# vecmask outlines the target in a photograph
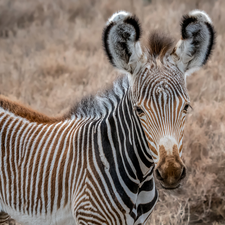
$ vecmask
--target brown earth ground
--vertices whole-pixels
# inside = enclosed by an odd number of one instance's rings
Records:
[[[193,109],[189,114],[185,131],[183,156],[187,166],[187,176],[181,188],[172,191],[162,190],[159,186],[160,199],[149,220],[148,224],[158,225],[165,224],[175,225],[196,224],[211,224],[216,225],[225,224],[225,93],[225,43],[225,0],[185,0],[181,1],[175,0],[129,0],[125,1],[117,0],[110,1],[104,0],[16,0],[0,0],[0,93],[13,99],[18,100],[48,115],[55,115],[64,113],[76,102],[84,96],[102,90],[115,80],[118,74],[108,62],[103,52],[101,40],[102,30],[107,19],[114,12],[122,9],[135,13],[140,19],[143,29],[143,43],[145,43],[151,31],[158,29],[172,36],[177,41],[180,35],[179,23],[182,15],[196,8],[204,10],[210,15],[217,31],[217,41],[214,53],[206,66],[198,72],[187,78],[187,84]]]

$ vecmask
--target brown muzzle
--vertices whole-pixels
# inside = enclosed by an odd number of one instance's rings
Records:
[[[172,154],[168,154],[165,149],[166,148],[163,145],[159,146],[159,161],[156,168],[155,173],[156,177],[160,182],[163,188],[169,189],[173,189],[178,187],[180,186],[180,182],[186,175],[186,169],[179,155],[178,149],[177,145],[173,145],[173,147]]]

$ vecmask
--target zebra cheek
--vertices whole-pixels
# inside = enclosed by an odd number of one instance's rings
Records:
[[[146,125],[146,115],[143,115],[139,117],[142,125],[142,127],[145,123]]]
[[[150,134],[150,128],[149,130],[150,123],[149,125],[146,121],[146,116],[142,116],[144,117],[142,120],[140,119],[143,130],[148,146],[149,150],[149,154],[150,154],[156,166],[158,162],[158,150],[157,152],[155,141],[154,143],[153,139]]]

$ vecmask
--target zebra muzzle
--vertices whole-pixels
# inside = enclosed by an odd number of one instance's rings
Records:
[[[181,180],[186,176],[186,169],[184,164],[182,160],[179,155],[177,145],[174,145],[173,148],[172,154],[168,154],[165,150],[164,146],[160,146],[160,156],[159,161],[155,170],[155,175],[156,177],[159,181],[162,187],[166,189],[171,189],[178,188],[180,185]]]

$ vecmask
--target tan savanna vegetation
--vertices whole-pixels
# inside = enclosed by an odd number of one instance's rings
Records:
[[[182,186],[176,190],[163,190],[158,186],[160,198],[152,214],[148,224],[158,225],[165,224],[175,225],[196,224],[225,224],[225,53],[225,0],[219,0],[134,0],[17,0],[0,0],[0,93],[14,100],[18,100],[26,105],[49,115],[57,115],[66,112],[75,102],[79,101],[82,97],[106,88],[119,74],[108,62],[103,50],[101,40],[102,31],[107,18],[116,11],[122,9],[135,13],[140,19],[143,30],[143,43],[145,43],[150,32],[157,29],[173,37],[177,42],[180,36],[180,20],[182,15],[196,8],[206,11],[212,19],[217,33],[216,47],[207,65],[187,79],[187,84],[193,109],[189,114],[185,130],[183,157],[187,166],[187,176]]]

